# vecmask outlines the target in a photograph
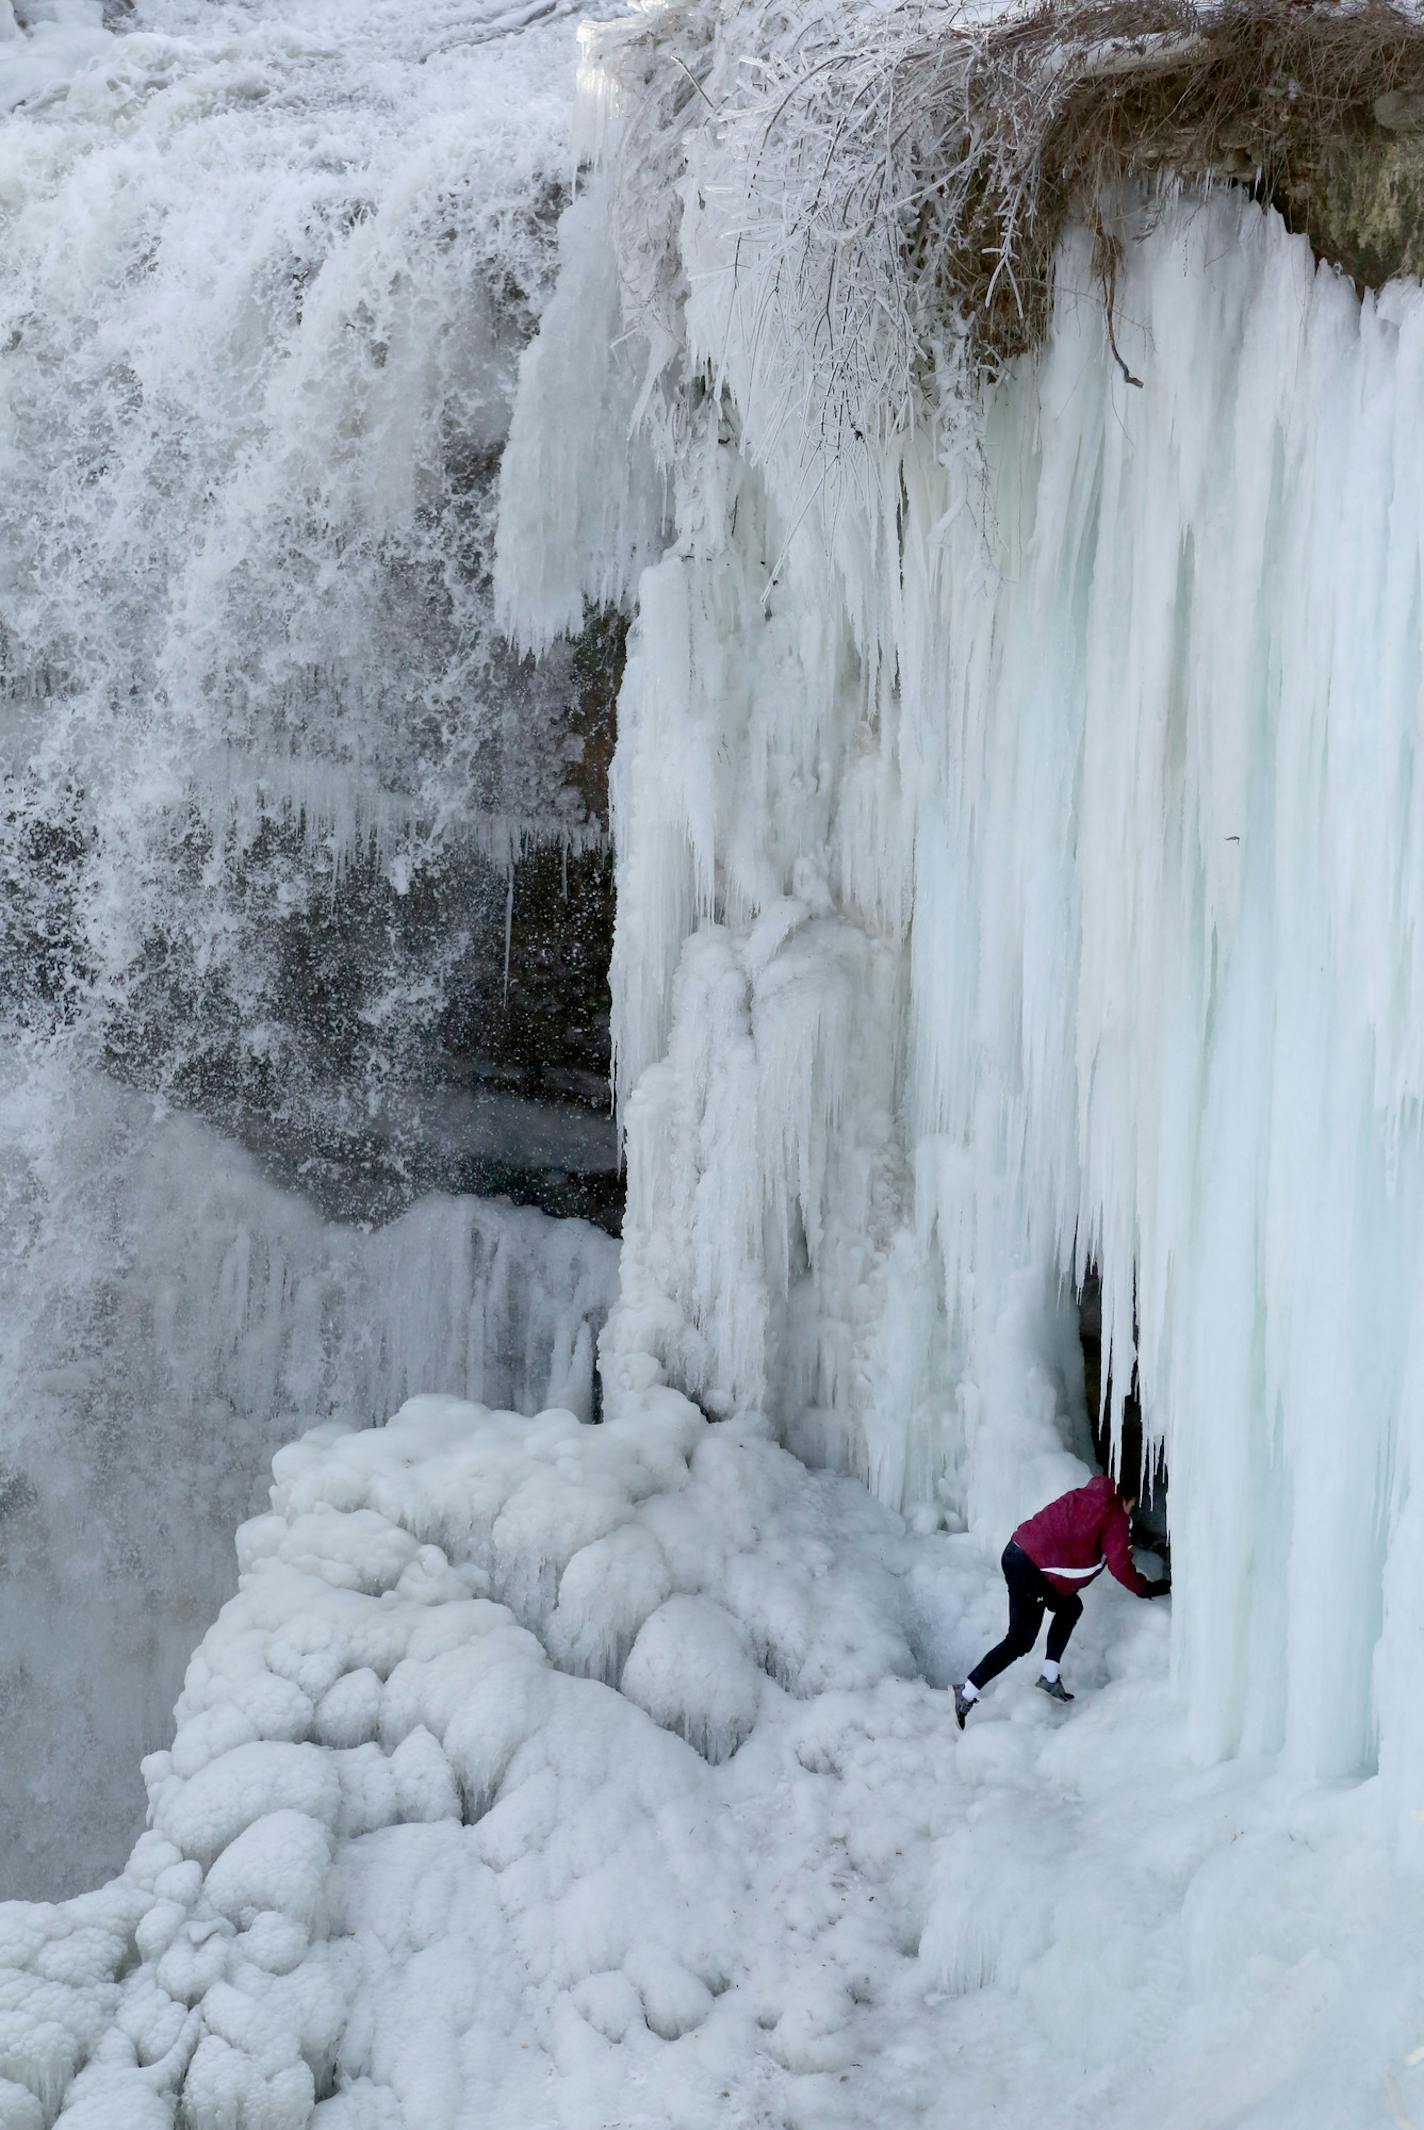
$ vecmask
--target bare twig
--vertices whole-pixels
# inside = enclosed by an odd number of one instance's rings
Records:
[[[680,57],[675,53],[670,55],[674,63],[681,71],[697,93],[715,116],[717,108],[711,101],[702,85]]]

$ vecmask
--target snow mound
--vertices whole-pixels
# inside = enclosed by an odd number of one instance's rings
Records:
[[[1247,1768],[1185,1773],[1183,1721],[1162,1684],[1166,1608],[1095,1590],[1071,1655],[1078,1702],[1068,1718],[1032,1691],[1028,1669],[1001,1681],[960,1738],[940,1687],[998,1631],[1001,1596],[974,1539],[908,1528],[852,1480],[807,1470],[784,1450],[659,1388],[600,1429],[555,1409],[531,1420],[444,1398],[414,1399],[382,1430],[320,1428],[277,1456],[271,1510],[240,1532],[241,1585],[191,1663],[171,1748],[145,1763],[152,1824],[111,1886],[64,1906],[0,1905],[0,2127],[16,2130],[445,2130],[786,2124],[804,2130],[928,2120],[952,2093],[967,2122],[1006,2117],[1123,2130],[1141,2123],[1136,2046],[1151,2031],[1175,2129],[1377,2121],[1380,2063],[1407,2050],[1422,1978],[1369,1789],[1322,1796]]]
[[[506,2122],[530,2121],[551,2076],[608,2083],[605,2061],[636,2027],[650,2092],[715,2113],[727,2049],[706,2049],[704,2070],[665,2048],[710,2026],[744,2057],[755,2018],[747,2002],[717,2010],[739,1961],[734,1896],[751,1892],[709,1776],[752,1732],[763,1697],[808,1691],[834,1669],[867,1685],[886,1670],[913,1675],[892,1522],[847,1488],[839,1522],[885,1528],[817,1601],[833,1552],[813,1539],[819,1491],[781,1449],[710,1426],[686,1401],[660,1391],[636,1418],[593,1430],[559,1410],[530,1421],[447,1399],[416,1399],[378,1432],[323,1427],[277,1457],[271,1511],[240,1532],[241,1587],[191,1663],[172,1747],[145,1762],[152,1829],[113,1888],[61,1910],[6,1909],[13,2099],[0,2122],[48,2119],[64,2091],[63,2122],[103,2121],[113,2130],[181,2118],[186,2125],[439,2124],[479,2092]],[[458,2038],[473,2006],[505,2038],[491,2056]]]
[[[728,1758],[749,1734],[755,1722],[759,1701],[759,1675],[749,1640],[738,1624],[720,1605],[703,1597],[673,1595],[648,1618],[637,1636],[623,1676],[623,1692],[662,1726],[678,1732],[711,1762]]]

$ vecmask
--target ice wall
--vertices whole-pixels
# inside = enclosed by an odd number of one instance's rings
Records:
[[[1136,1360],[1147,1421],[1171,1462],[1176,1665],[1203,1754],[1277,1749],[1318,1775],[1390,1767],[1404,1797],[1420,1734],[1410,1649],[1422,1607],[1416,1476],[1421,1053],[1417,1030],[1424,850],[1417,791],[1424,511],[1411,457],[1424,389],[1424,300],[1411,284],[1362,303],[1273,218],[1240,198],[1185,199],[1151,219],[1126,201],[1116,335],[1141,390],[1113,362],[1087,240],[1063,250],[1050,344],[976,403],[955,372],[912,422],[891,398],[846,430],[839,380],[858,370],[834,262],[795,263],[784,227],[798,196],[794,117],[758,162],[738,112],[743,46],[705,10],[679,10],[683,87],[641,29],[595,49],[594,99],[613,129],[603,217],[644,382],[642,435],[676,502],[673,546],[642,578],[613,775],[619,873],[614,1026],[631,1177],[622,1305],[606,1341],[614,1382],[673,1381],[718,1410],[763,1413],[801,1448],[854,1465],[897,1502],[945,1498],[991,1537],[1029,1505],[1043,1452],[1066,1421],[1064,1300],[1090,1258],[1103,1267],[1104,1336],[1120,1395]],[[570,477],[605,385],[581,401],[544,395],[521,419],[566,432]],[[617,566],[598,553],[562,564],[600,582]],[[579,506],[540,527],[554,553]]]

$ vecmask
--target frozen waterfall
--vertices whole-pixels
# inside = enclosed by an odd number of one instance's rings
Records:
[[[824,270],[787,272],[788,220],[827,168],[822,134],[756,134],[751,42],[891,33],[907,14],[873,0],[652,0],[583,33],[583,94],[570,153],[571,13],[561,2],[144,0],[118,35],[82,0],[27,0],[14,134],[0,134],[0,359],[9,993],[3,1070],[0,1663],[21,1631],[51,1677],[21,1683],[7,1727],[56,1893],[78,1767],[143,1747],[149,1826],[110,1883],[72,1899],[0,1902],[0,2130],[845,2130],[1001,2120],[1066,2130],[1365,2130],[1424,2121],[1424,1939],[1419,1931],[1424,1313],[1414,1293],[1424,1207],[1424,780],[1415,775],[1424,673],[1424,292],[1403,281],[1365,299],[1239,190],[1112,194],[1113,289],[1085,231],[1060,243],[1046,342],[989,383],[967,376],[952,319],[912,346],[895,302],[902,232],[877,266],[848,221]],[[1094,1444],[1076,1302],[1100,1283],[1108,1433],[1140,1401],[1147,1478],[1170,1472],[1171,1607],[1098,1586],[1073,1643],[1071,1711],[1008,1676],[962,1733],[943,1692],[1003,1628],[995,1558],[1018,1517],[1083,1478]],[[570,993],[521,973],[513,861],[540,851],[559,896],[604,856],[603,770],[617,881],[610,1040],[628,1172],[624,1238],[432,1185],[449,1150],[529,1133],[549,1171],[596,1166],[595,919]],[[238,1582],[189,1661],[172,1729],[94,1680],[63,1605],[103,1620],[114,1680],[158,1679],[228,1589],[210,1551],[279,1435],[269,1505],[237,1533]],[[559,1051],[539,1085],[480,1048],[490,999],[524,982],[522,1045]],[[598,752],[627,621],[615,753]]]
[[[6,1326],[6,1432],[0,1448],[0,1704],[6,1789],[3,1894],[51,1895],[89,1883],[117,1866],[143,1821],[142,1757],[170,1735],[172,1706],[196,1641],[235,1586],[232,1530],[261,1506],[267,1466],[282,1443],[335,1414],[377,1424],[414,1392],[436,1387],[519,1409],[551,1403],[590,1418],[595,1340],[616,1289],[617,1245],[597,1228],[498,1202],[433,1194],[382,1228],[327,1223],[306,1199],[265,1179],[252,1159],[191,1118],[152,1119],[146,1105],[92,1083],[62,1117],[64,1161],[38,1180],[19,1311]],[[75,1793],[75,1769],[103,1771]]]
[[[666,137],[678,204],[641,162],[587,219],[652,357],[641,436],[676,497],[672,551],[642,577],[612,780],[618,873],[614,1039],[630,1155],[621,1303],[605,1345],[613,1378],[630,1392],[666,1380],[720,1413],[760,1413],[803,1453],[860,1471],[897,1506],[948,1504],[987,1532],[1013,1528],[1057,1452],[1072,1295],[1090,1261],[1102,1266],[1105,1347],[1119,1400],[1136,1369],[1147,1423],[1171,1470],[1176,1663],[1202,1754],[1276,1751],[1321,1777],[1390,1767],[1404,1806],[1422,1738],[1411,1658],[1424,1604],[1413,1460],[1418,1423],[1424,849],[1418,770],[1424,503],[1412,456],[1424,389],[1424,302],[1409,283],[1364,301],[1260,209],[1234,196],[1183,200],[1125,246],[1117,339],[1143,390],[1128,389],[1110,355],[1086,237],[1063,250],[1050,347],[991,394],[980,422],[895,428],[850,464],[817,461],[818,357],[756,277],[758,218],[740,132],[687,93]],[[577,552],[586,438],[630,390],[616,360],[575,398],[548,337],[574,324],[556,296],[505,461],[499,594],[532,643],[543,640],[548,581],[616,581],[620,558]],[[524,467],[562,433],[572,509]],[[731,41],[703,85],[711,106],[734,93]]]

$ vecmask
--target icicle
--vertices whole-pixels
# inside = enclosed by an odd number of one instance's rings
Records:
[[[502,992],[502,1001],[507,1009],[509,997],[515,887],[515,870],[512,861],[507,870],[504,909]]]

